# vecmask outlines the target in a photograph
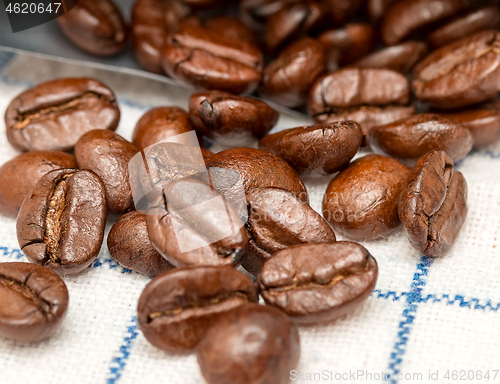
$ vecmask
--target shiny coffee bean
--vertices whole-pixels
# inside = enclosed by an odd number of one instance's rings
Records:
[[[103,239],[106,220],[106,211],[105,188],[99,177],[90,171],[80,171],[73,169],[63,169],[53,171],[43,176],[35,186],[31,194],[27,196],[20,210],[17,220],[17,235],[20,248],[29,261],[49,268],[62,275],[69,275],[79,273],[90,265],[97,258]]]
[[[399,216],[408,234],[412,246],[422,254],[434,257],[441,256],[449,251],[455,241],[466,218],[468,210],[467,205],[467,184],[462,174],[454,168],[453,160],[443,151],[431,151],[419,160],[413,169],[407,182],[402,190],[398,208]]]
[[[380,239],[391,233],[400,223],[397,210],[398,199],[400,192],[406,181],[410,171],[405,165],[394,159],[378,155],[367,155],[355,161],[346,169],[338,174],[328,185],[323,202],[323,216],[332,226],[335,230],[352,239],[359,241]]]
[[[351,312],[365,301],[374,290],[378,275],[378,269],[376,261],[364,247],[352,242],[342,241],[334,243],[297,245],[275,253],[264,265],[258,277],[258,282],[261,294],[267,304],[278,308],[298,323],[313,323],[330,321]]]
[[[285,106],[292,108],[302,106],[306,102],[308,92],[317,77],[325,71],[326,63],[325,51],[322,44],[316,40],[311,38],[303,38],[290,45],[272,62],[266,67],[263,74],[262,85],[260,93],[264,98]]]
[[[290,371],[296,368],[300,355],[300,342],[297,328],[291,320],[281,312],[271,307],[254,304],[246,304],[232,310],[223,316],[206,334],[198,346],[197,351],[197,357],[203,377],[208,384],[285,384],[290,382]]]
[[[500,139],[500,111],[492,109],[478,109],[476,110],[472,110],[447,114],[441,114],[442,117],[448,118],[466,127],[471,132],[473,139],[473,148],[482,148],[486,147]]]
[[[150,276],[155,276],[175,267],[165,259],[153,248],[147,231],[146,220],[146,215],[133,211],[127,213],[120,217],[110,230],[107,240],[107,246],[111,255],[124,267],[133,271]]]
[[[264,188],[255,190],[247,196],[247,201],[249,214],[246,226],[249,234],[249,250],[241,265],[249,272],[255,275],[259,273],[264,262],[276,252],[293,245],[308,243],[332,242],[336,241],[335,235],[328,223],[315,211],[291,192],[277,188]]]
[[[382,126],[374,127],[370,132],[370,144],[373,150],[377,153],[382,153],[406,161],[413,164],[424,155],[430,151],[436,149],[445,150],[454,161],[458,161],[467,155],[472,148],[473,142],[472,134],[467,128],[450,119],[444,118],[436,114],[418,114],[402,120]]]
[[[0,214],[11,216],[16,216],[22,204],[24,199],[32,190],[41,177],[52,170],[64,168],[76,168],[76,162],[74,156],[63,152],[37,151],[24,153],[3,164],[0,168],[0,207]]]
[[[241,0],[239,4],[241,18],[244,22],[255,30],[259,30],[263,29],[267,20],[287,4],[295,2],[297,0]]]
[[[56,18],[56,20],[62,32],[73,44],[82,49],[95,55],[106,56],[114,55],[122,51],[125,47],[128,35],[128,30],[120,10],[112,0],[79,0],[75,6],[65,14]]]
[[[365,0],[351,0],[347,1],[329,0],[324,0],[323,2],[329,15],[329,19],[330,19],[336,24],[344,24],[355,15],[361,8],[364,4]]]
[[[279,117],[279,113],[264,102],[250,97],[236,96],[225,92],[217,91],[210,91],[206,92],[192,93],[189,105],[189,117],[195,128],[198,133],[208,137],[224,145],[241,146],[250,144],[263,137],[274,127],[277,122]]]
[[[21,151],[49,150],[54,151],[60,150],[65,151],[71,151],[82,134],[94,129],[106,129],[115,130],[120,120],[120,112],[117,105],[115,96],[111,90],[99,81],[87,78],[62,78],[41,83],[17,96],[9,105],[5,114],[5,122],[8,140],[17,149]]]
[[[280,157],[289,163],[297,172],[301,176],[307,176],[311,177],[322,176],[334,173],[346,167],[360,148],[363,138],[363,133],[359,125],[352,121],[346,121],[306,126],[284,130],[264,137],[259,143],[259,148],[270,152]]]
[[[402,44],[390,47],[384,48],[369,55],[356,62],[354,65],[357,67],[374,68],[384,68],[394,70],[403,73],[408,73],[414,66],[418,62],[427,54],[427,47],[425,43],[414,41],[409,41]]]
[[[135,208],[129,181],[128,165],[131,159],[139,150],[136,146],[126,140],[114,132],[106,130],[95,130],[86,133],[80,138],[75,147],[75,155],[78,166],[78,168],[92,171],[99,176],[105,187],[106,195],[106,200],[109,211],[120,214],[122,214]]]
[[[66,315],[69,299],[68,290],[63,280],[55,273],[47,268],[37,265],[21,262],[2,262],[0,266],[0,336],[19,342],[38,342],[51,336],[58,330]]]
[[[230,310],[249,302],[257,302],[258,298],[255,285],[246,275],[228,266],[215,267],[211,266],[177,268],[157,276],[144,290],[139,300],[137,311],[137,319],[139,327],[148,341],[157,348],[171,352],[186,352],[192,350],[204,336],[209,328],[227,314]]]
[[[383,40],[386,45],[396,45],[408,37],[425,27],[454,16],[460,11],[466,8],[469,2],[468,0],[402,0],[396,2],[390,6],[386,13],[381,26],[381,35]]]
[[[367,8],[370,19],[374,22],[379,21],[386,13],[390,6],[394,3],[400,0],[367,0]]]
[[[463,107],[484,101],[496,95],[500,90],[500,31],[484,31],[442,47],[429,55],[415,67],[413,72],[414,76],[413,87],[416,97],[438,108],[447,109]]]
[[[263,57],[261,52],[251,44],[222,36],[215,31],[204,28],[191,27],[187,26],[172,34],[168,38],[162,49],[162,65],[167,74],[181,82],[200,89],[217,89],[237,94],[252,92],[258,85],[261,79],[263,64]]]
[[[176,266],[209,265],[228,265],[235,266],[240,264],[247,247],[248,239],[243,223],[232,205],[209,186],[198,180],[182,178],[168,184],[164,189],[164,195],[158,197],[151,207],[146,219],[149,237],[155,249],[172,264]]]
[[[471,12],[450,22],[439,28],[427,36],[427,42],[433,47],[439,47],[451,43],[456,40],[462,39],[480,31],[492,29],[498,29],[500,25],[500,10],[498,5],[492,5]]]
[[[258,46],[258,38],[254,31],[240,20],[238,18],[227,16],[217,16],[209,19],[205,21],[204,26],[208,29],[215,31],[231,39],[249,43],[255,46]]]

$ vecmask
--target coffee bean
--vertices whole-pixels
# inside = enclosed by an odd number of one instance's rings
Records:
[[[427,54],[427,47],[425,43],[414,41],[409,41],[402,44],[382,49],[367,56],[356,62],[354,65],[358,67],[373,68],[384,68],[394,70],[403,73],[408,73],[414,66],[418,62]]]
[[[249,251],[242,262],[242,266],[249,272],[255,275],[259,273],[263,263],[272,256],[275,252],[297,244],[327,242],[334,242],[336,237],[328,223],[315,211],[291,192],[277,188],[263,188],[254,190],[246,197],[249,211],[247,226],[249,237]]]
[[[335,24],[345,24],[348,20],[356,15],[356,14],[364,4],[364,0],[351,0],[344,2],[336,0],[325,0],[324,3],[329,16]]]
[[[436,114],[418,114],[402,120],[382,126],[374,127],[370,132],[370,145],[375,152],[389,155],[413,164],[424,155],[430,151],[436,149],[440,149],[446,151],[454,161],[458,161],[467,155],[472,148],[473,142],[472,134],[467,128],[450,119],[444,118]]]
[[[467,184],[462,174],[454,169],[453,160],[444,152],[439,150],[430,152],[419,160],[413,169],[407,182],[402,190],[398,208],[399,216],[408,234],[412,246],[424,255],[436,257],[447,253],[455,241],[467,215]]]
[[[75,158],[71,155],[63,152],[37,151],[22,154],[3,164],[0,168],[0,185],[3,185],[0,189],[0,214],[11,216],[16,216],[22,204],[24,199],[32,190],[35,185],[43,175],[53,170],[63,168],[76,168]]]
[[[247,276],[231,267],[223,267],[203,266],[177,268],[159,275],[146,287],[139,300],[137,311],[137,319],[139,327],[148,341],[156,347],[171,352],[185,352],[193,349],[203,337],[210,326],[214,324],[230,310],[249,302],[257,302],[258,298],[255,285]]]
[[[128,35],[128,30],[120,10],[111,0],[79,0],[73,8],[63,15],[55,18],[63,34],[74,44],[78,47],[86,51],[96,55],[107,56],[114,55],[122,51],[125,47]]]
[[[250,28],[237,18],[228,16],[219,16],[208,19],[204,24],[205,27],[209,29],[217,32],[231,39],[249,43],[257,47],[258,47],[258,39],[256,35],[251,28]]]
[[[352,239],[360,241],[369,240],[375,240],[386,236],[394,230],[400,223],[397,211],[398,198],[402,187],[404,186],[410,171],[406,166],[394,159],[378,155],[367,155],[355,161],[346,169],[338,174],[328,185],[323,202],[323,216],[332,226],[335,230]]]
[[[416,97],[438,108],[447,109],[463,107],[484,101],[496,95],[500,90],[500,32],[494,31],[484,31],[442,47],[429,55],[415,67],[413,72],[414,76],[413,87]]]
[[[225,1],[223,0],[182,0],[184,3],[193,8],[204,9],[213,7],[221,4]]]
[[[164,188],[164,195],[158,197],[152,206],[147,216],[147,226],[150,239],[155,249],[172,264],[176,266],[207,265],[239,265],[246,249],[248,239],[244,228],[244,224],[229,202],[217,193],[209,186],[198,180],[183,178],[172,182]]]
[[[289,163],[297,172],[301,176],[307,176],[311,177],[322,176],[334,173],[346,167],[360,148],[363,138],[363,133],[359,125],[352,121],[346,121],[293,128],[281,131],[264,137],[259,143],[259,148],[270,152],[280,157]]]
[[[298,323],[310,323],[330,321],[351,312],[365,301],[375,288],[378,274],[378,269],[376,261],[364,247],[352,242],[343,241],[334,243],[322,244],[308,244],[293,246],[275,253],[272,258],[266,261],[258,278],[258,282],[261,294],[267,304],[278,308]]]
[[[381,35],[383,40],[386,45],[395,45],[425,27],[437,22],[456,15],[460,11],[466,8],[468,4],[468,0],[403,0],[396,2],[390,6],[386,13],[381,26]]]
[[[242,93],[250,93],[257,87],[261,79],[263,64],[262,53],[251,44],[222,36],[218,32],[203,28],[191,27],[187,26],[172,34],[168,38],[162,49],[162,65],[167,74],[181,82],[202,89],[217,89],[237,94]]]
[[[146,216],[136,211],[131,211],[120,217],[110,230],[107,240],[107,244],[110,254],[124,267],[139,273],[151,276],[155,276],[175,267],[165,259],[153,248],[147,231],[146,220]]]
[[[492,5],[471,12],[448,23],[428,35],[427,42],[434,47],[439,47],[469,36],[477,32],[490,29],[497,29],[500,24],[500,10],[497,5]]]
[[[206,334],[198,346],[197,351],[197,357],[201,372],[208,384],[285,384],[290,382],[290,371],[297,367],[300,355],[300,343],[298,331],[293,322],[282,313],[274,308],[253,304],[246,304],[232,310],[223,316]]]
[[[287,4],[295,2],[297,0],[241,0],[239,5],[241,18],[244,22],[255,30],[262,30],[267,20]]]
[[[120,113],[113,92],[102,83],[96,80],[85,78],[63,78],[41,83],[17,96],[6,109],[5,122],[8,140],[17,149],[21,151],[48,150],[55,151],[60,150],[71,151],[82,134],[94,129],[106,129],[115,130],[120,119]]]
[[[316,40],[311,38],[303,38],[290,45],[272,62],[265,68],[263,76],[262,87],[260,93],[263,97],[277,103],[291,108],[301,106],[306,102],[308,92],[317,77],[324,72],[326,64],[326,59],[324,49],[322,44]]]
[[[376,22],[380,20],[386,13],[390,6],[394,3],[400,0],[368,0],[367,3],[367,9],[370,16],[370,19],[374,22]]]
[[[88,267],[97,258],[103,240],[106,218],[105,188],[99,177],[90,171],[80,171],[73,169],[61,169],[50,172],[41,178],[32,191],[26,198],[20,210],[17,220],[17,236],[20,247],[29,261],[48,267],[58,273],[64,275],[76,274]]]
[[[482,148],[486,147],[500,139],[500,111],[492,109],[478,109],[476,110],[472,110],[447,114],[441,114],[442,117],[448,118],[466,127],[471,133],[473,138],[474,148]]]
[[[48,338],[58,330],[66,315],[69,298],[67,287],[61,278],[55,273],[47,268],[32,264],[20,262],[5,262],[0,264],[0,336],[19,342],[36,342]]]
[[[249,97],[235,96],[226,92],[216,91],[193,93],[190,99],[189,110],[189,117],[195,128],[198,133],[208,137],[222,144],[239,146],[243,145],[250,144],[263,137],[274,127],[277,122],[280,114],[265,102]]]

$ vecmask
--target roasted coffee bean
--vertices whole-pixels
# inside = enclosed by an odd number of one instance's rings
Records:
[[[133,48],[135,56],[140,65],[149,71],[157,73],[163,73],[161,62],[161,49],[168,34],[176,31],[184,20],[190,15],[190,9],[183,1],[173,0],[166,1],[158,0],[137,0],[132,11],[132,36]]]
[[[256,35],[251,28],[250,28],[237,18],[228,16],[220,16],[208,19],[204,24],[205,27],[209,29],[217,32],[231,39],[249,43],[253,45],[258,46],[258,39]]]
[[[385,237],[395,229],[400,223],[397,210],[398,199],[400,192],[406,181],[410,171],[405,165],[394,159],[378,155],[367,155],[355,161],[346,169],[338,174],[328,185],[323,202],[323,217],[332,225],[335,230],[352,239],[360,241],[367,240],[374,240]]]
[[[379,68],[384,68],[394,70],[403,73],[409,72],[427,53],[427,47],[425,43],[414,41],[408,41],[408,42],[398,45],[382,49],[367,56],[356,62],[354,66],[358,67]]]
[[[114,132],[107,130],[93,130],[85,134],[80,138],[75,147],[75,156],[79,169],[84,169],[92,171],[99,176],[105,187],[106,195],[106,200],[109,211],[120,214],[122,214],[134,208],[134,204],[129,179],[128,165],[131,159],[139,150],[136,146],[126,140]]]
[[[19,342],[36,342],[48,338],[58,330],[66,315],[69,298],[67,287],[61,278],[55,273],[47,268],[29,263],[17,262],[2,262],[0,266],[0,336]]]
[[[437,22],[456,15],[460,11],[464,9],[468,6],[469,0],[403,0],[396,2],[390,6],[386,13],[381,26],[381,35],[383,40],[386,45],[395,45],[425,27]]]
[[[242,93],[250,93],[257,87],[261,79],[263,64],[263,57],[261,52],[251,44],[222,36],[218,32],[204,28],[199,28],[187,26],[172,34],[168,38],[162,49],[162,65],[167,74],[181,82],[202,89],[217,89],[237,94]]]
[[[225,1],[223,0],[181,0],[190,7],[203,9],[213,7],[221,4]]]
[[[86,51],[96,55],[107,56],[114,55],[122,51],[125,47],[128,35],[128,30],[120,10],[112,0],[79,0],[73,8],[63,15],[55,18],[63,34],[74,44],[78,47]]]
[[[252,143],[263,137],[274,127],[277,122],[280,114],[265,102],[249,97],[236,96],[225,92],[217,91],[207,91],[192,94],[189,105],[189,117],[197,132],[218,142],[226,145],[241,146]]]
[[[17,149],[21,151],[49,150],[54,151],[60,150],[71,151],[82,134],[94,129],[106,129],[115,130],[120,120],[120,113],[113,92],[102,83],[96,80],[85,78],[64,78],[41,83],[17,96],[9,105],[5,114],[5,122],[8,140]]]
[[[394,3],[400,0],[368,0],[367,3],[367,9],[369,14],[372,21],[375,22],[379,21],[386,13],[390,6]]]
[[[106,218],[106,205],[104,185],[97,175],[90,171],[84,170],[80,171],[73,169],[61,169],[50,172],[41,178],[32,191],[23,202],[17,220],[17,235],[20,248],[29,261],[46,266],[58,273],[64,275],[76,274],[88,267],[97,258],[103,240]]]
[[[271,52],[276,52],[287,45],[294,40],[316,30],[322,23],[326,15],[324,6],[319,2],[311,0],[289,3],[283,7],[268,19],[264,34],[264,42],[267,49]]]
[[[364,4],[365,0],[351,0],[347,1],[329,0],[322,0],[330,17],[335,24],[344,24],[357,13]]]
[[[450,119],[444,118],[436,114],[419,114],[396,122],[385,125],[372,128],[370,132],[370,144],[373,150],[377,153],[383,153],[407,162],[413,165],[416,161],[430,151],[436,149],[445,150],[454,161],[458,161],[467,155],[472,148],[473,142],[472,134],[467,128]]]
[[[208,329],[232,309],[249,302],[257,302],[258,298],[255,285],[247,276],[231,267],[225,266],[217,267],[209,266],[177,268],[157,276],[144,290],[139,300],[137,312],[137,319],[139,327],[148,341],[156,347],[171,352],[184,352],[194,349]]]
[[[324,32],[317,38],[325,47],[327,54],[328,70],[332,71],[337,70],[339,66],[350,64],[369,53],[374,48],[375,42],[375,31],[372,25],[362,23],[349,24],[342,28]]]
[[[76,168],[76,163],[75,158],[71,155],[63,152],[37,151],[22,154],[3,164],[0,168],[0,207],[0,214],[11,216],[16,216],[22,204],[24,199],[32,190],[41,177],[52,170],[64,168]]]
[[[209,265],[230,265],[234,266],[240,264],[248,243],[248,239],[243,222],[231,204],[209,186],[198,180],[182,178],[168,184],[164,189],[164,195],[158,197],[151,207],[147,217],[147,226],[150,239],[155,249],[172,264],[176,266]]]
[[[330,321],[351,312],[365,301],[375,288],[378,274],[378,269],[376,261],[364,247],[352,242],[343,241],[338,243],[297,245],[275,253],[264,265],[258,277],[258,282],[261,294],[267,304],[280,309],[298,323],[310,323]]]
[[[500,111],[492,109],[479,109],[477,110],[472,110],[447,114],[441,114],[442,117],[448,118],[453,120],[457,123],[462,125],[469,129],[472,135],[474,148],[483,148],[495,142],[500,139]]]
[[[265,98],[285,106],[292,108],[301,106],[306,102],[308,92],[317,77],[325,71],[326,65],[326,60],[325,51],[322,44],[316,40],[311,38],[304,38],[287,47],[278,57],[265,68],[260,93]]]
[[[297,172],[301,176],[308,176],[312,177],[328,175],[336,172],[346,167],[360,148],[363,138],[363,133],[359,125],[351,120],[344,122],[336,122],[288,129],[264,137],[259,143],[259,148],[270,152],[287,161]]]
[[[438,150],[430,152],[419,160],[413,169],[407,182],[402,190],[398,208],[399,216],[408,234],[412,246],[422,254],[434,257],[441,256],[449,251],[455,241],[467,215],[467,184],[462,174],[454,169],[453,160],[443,151]]]
[[[208,384],[285,384],[290,382],[290,373],[298,363],[300,355],[300,343],[298,331],[293,322],[281,312],[273,308],[254,304],[246,304],[234,309],[223,316],[206,334],[197,349],[197,357],[201,372]]]
[[[500,31],[484,31],[440,48],[429,55],[414,68],[414,75],[413,88],[416,96],[422,101],[427,102],[436,107],[446,109],[457,108],[470,105],[484,101],[496,95],[500,90]]]
[[[137,123],[133,133],[132,142],[141,150],[168,138],[192,131],[193,127],[186,111],[177,107],[158,107],[150,110],[141,117]]]
[[[298,0],[241,0],[239,5],[240,9],[241,19],[255,30],[263,29],[267,20],[287,4],[295,2]]]
[[[249,213],[246,226],[249,234],[249,250],[241,265],[249,272],[255,275],[259,273],[263,263],[277,251],[284,249],[289,246],[306,243],[332,242],[336,240],[335,234],[327,222],[315,211],[291,192],[277,188],[264,188],[255,190],[247,196],[247,201]]]
[[[153,248],[147,231],[146,220],[146,216],[136,211],[132,211],[120,217],[110,230],[107,240],[107,244],[110,254],[124,267],[136,272],[151,276],[155,276],[175,267],[165,259]]]
[[[467,37],[477,32],[490,29],[498,29],[500,25],[500,8],[496,5],[492,5],[471,12],[468,14],[458,18],[439,28],[427,36],[427,42],[434,47],[439,47],[451,43],[456,40]]]

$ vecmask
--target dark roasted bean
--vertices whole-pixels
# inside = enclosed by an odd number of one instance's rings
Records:
[[[229,38],[240,41],[249,43],[253,45],[258,46],[258,39],[256,35],[251,28],[250,28],[237,18],[228,16],[219,16],[212,18],[208,19],[204,24],[205,27],[209,29],[217,32]]]
[[[368,0],[367,2],[367,6],[368,12],[372,21],[375,22],[379,21],[386,13],[390,6],[394,3],[400,0]]]
[[[325,7],[331,18],[334,23],[339,24],[344,24],[358,12],[366,0],[351,0],[347,1],[329,0],[324,0]]]
[[[475,110],[472,110],[447,114],[441,114],[441,116],[451,119],[469,129],[472,134],[474,148],[483,148],[495,142],[500,139],[500,111],[492,109],[479,109]]]
[[[263,29],[266,22],[271,16],[277,12],[287,4],[295,2],[298,0],[241,0],[239,6],[242,20],[256,30]]]

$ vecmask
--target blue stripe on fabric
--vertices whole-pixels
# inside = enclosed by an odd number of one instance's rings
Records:
[[[113,358],[110,369],[109,376],[107,380],[107,384],[115,384],[121,377],[124,369],[126,365],[128,359],[130,355],[133,342],[138,336],[138,327],[136,319],[136,316],[133,316],[129,325],[125,336],[122,344],[119,350],[119,356]]]
[[[0,71],[2,71],[12,60],[16,55],[17,54],[13,52],[1,51],[0,52]]]

